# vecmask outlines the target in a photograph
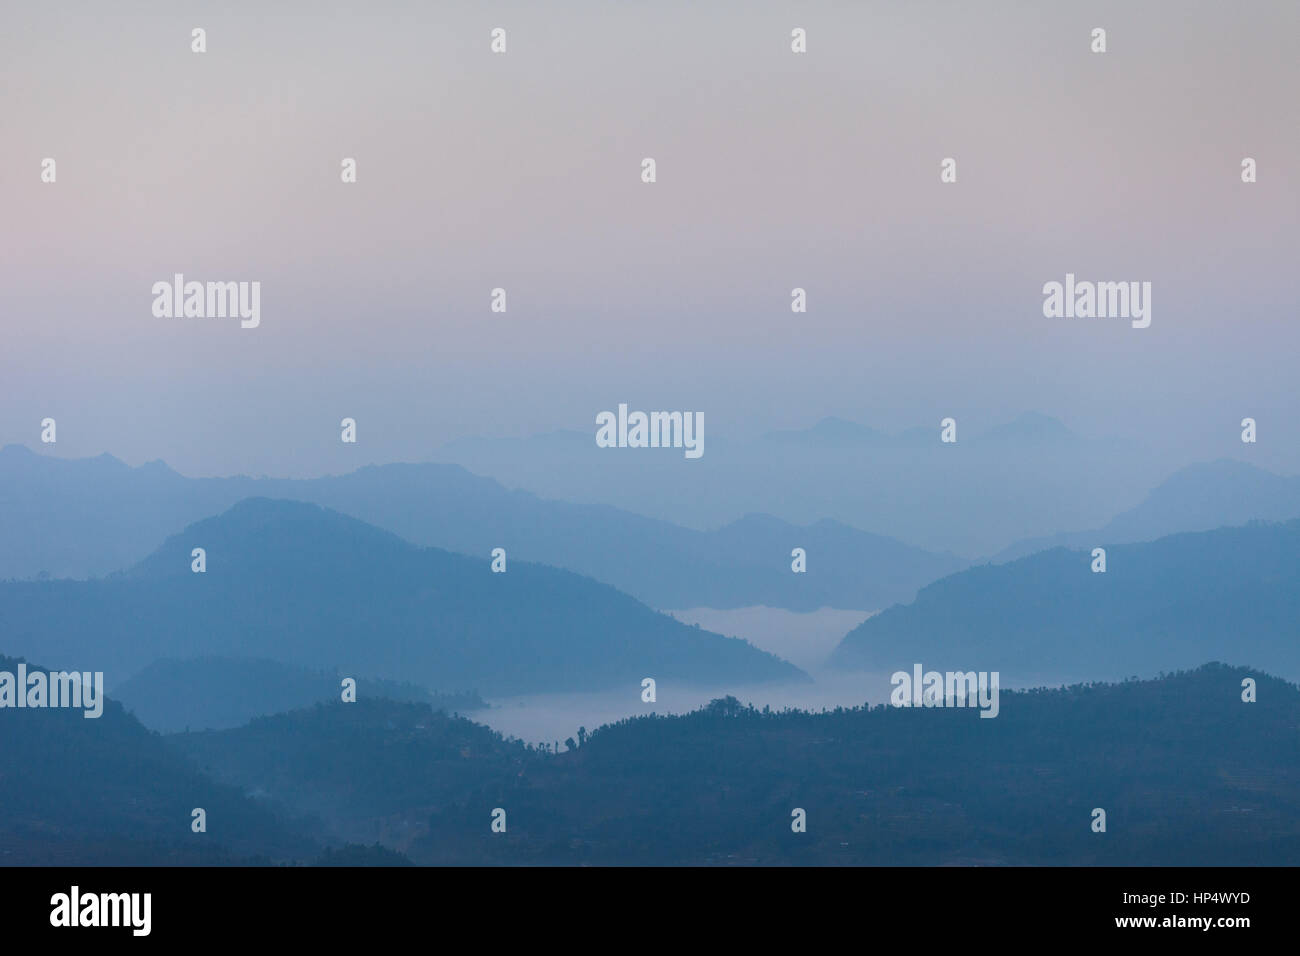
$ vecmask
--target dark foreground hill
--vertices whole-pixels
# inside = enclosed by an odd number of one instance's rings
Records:
[[[198,771],[159,736],[147,730],[115,701],[107,700],[100,718],[86,719],[80,709],[0,707],[0,865],[208,865],[240,862],[310,860],[320,851],[317,843],[232,787],[216,783]],[[191,830],[195,807],[206,810],[207,832],[198,834]],[[18,660],[0,656],[0,672],[17,673]]]
[[[329,838],[363,844],[378,842],[401,851],[428,831],[428,815],[513,785],[521,776],[544,765],[543,754],[469,720],[434,711],[426,704],[360,698],[354,703],[332,703],[255,720],[242,729],[171,735],[168,742],[213,776],[258,794],[286,816],[307,815],[324,821]]]
[[[853,709],[822,713],[755,711],[727,698],[686,716],[636,718],[601,728],[569,752],[544,755],[469,723],[410,704],[334,704],[252,723],[248,728],[168,738],[216,776],[303,812],[320,813],[338,835],[364,843],[376,838],[424,864],[849,864],[1204,865],[1300,863],[1300,688],[1253,671],[1216,664],[1152,680],[1001,694],[999,717],[985,720],[975,709]],[[806,811],[807,833],[791,832],[793,810]],[[1257,702],[1242,702],[1244,678],[1256,680]],[[491,832],[492,813],[506,811],[506,833]],[[1106,832],[1093,832],[1094,808],[1106,811]]]
[[[1174,535],[1147,543],[1110,546],[1105,540],[1107,571],[1093,574],[1091,552],[1055,549],[1002,565],[986,565],[955,574],[924,588],[912,604],[888,609],[849,632],[829,661],[835,667],[881,671],[910,670],[916,661],[939,670],[995,670],[1012,679],[1109,679],[1193,666],[1212,659],[1236,659],[1292,680],[1300,674],[1300,520]]]
[[[89,581],[12,582],[0,584],[0,631],[11,650],[70,668],[105,671],[113,684],[160,658],[207,656],[268,659],[314,670],[336,668],[343,674],[408,681],[442,691],[476,689],[488,695],[623,688],[639,696],[642,678],[716,684],[807,679],[797,668],[746,643],[683,624],[610,587],[566,571],[507,559],[506,573],[491,573],[489,560],[416,547],[392,534],[315,505],[253,498],[171,537],[158,551],[126,573]],[[206,571],[192,572],[193,549],[205,550]]]

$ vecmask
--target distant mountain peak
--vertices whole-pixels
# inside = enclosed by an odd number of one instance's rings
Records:
[[[980,439],[993,440],[1047,441],[1072,439],[1076,437],[1075,433],[1057,418],[1033,411],[1026,411],[1010,422],[994,426],[983,433]]]
[[[342,565],[363,553],[372,556],[401,554],[418,550],[416,546],[393,533],[313,503],[266,497],[251,497],[239,501],[220,514],[196,522],[166,540],[158,549],[124,573],[130,577],[172,577],[190,575],[192,550],[203,547],[209,572],[219,567],[248,573],[283,562],[293,568],[311,561],[318,567]]]
[[[764,437],[768,440],[799,443],[803,442],[822,443],[852,443],[872,441],[882,437],[881,433],[867,426],[833,416],[823,418],[807,429],[778,430],[770,431]]]
[[[874,434],[874,430],[866,426],[835,416],[827,416],[818,421],[810,430],[815,433],[840,435],[841,434],[855,435]]]
[[[759,512],[750,512],[723,526],[728,529],[745,528],[761,528],[765,529],[776,527],[793,528],[794,526],[770,514]]]
[[[355,536],[359,535],[378,540],[384,540],[409,548],[416,547],[394,533],[378,528],[358,519],[318,504],[303,501],[262,496],[254,496],[238,501],[224,512],[190,525],[180,534],[189,536],[226,528],[242,532],[252,524],[263,526],[308,526],[323,529],[336,530]]]
[[[84,469],[97,470],[108,468],[124,473],[132,470],[131,466],[106,451],[98,455],[73,458],[44,454],[21,444],[13,443],[0,448],[0,460],[6,460],[11,463],[39,467],[77,466]]]
[[[180,477],[178,472],[173,469],[162,459],[154,459],[141,464],[138,470],[157,475],[163,475]]]

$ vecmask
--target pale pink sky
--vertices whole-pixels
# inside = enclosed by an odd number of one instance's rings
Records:
[[[231,13],[194,3],[14,5],[0,41],[0,442],[35,444],[42,416],[60,419],[59,455],[114,453],[132,462],[161,457],[187,473],[314,473],[326,464],[341,416],[367,417],[370,460],[418,457],[456,436],[584,427],[616,403],[708,410],[713,435],[805,425],[829,413],[888,428],[929,421],[956,407],[995,421],[1032,407],[1097,433],[1194,430],[1207,415],[1296,416],[1300,118],[1297,114],[1299,5],[1279,0],[1234,10],[1210,3],[381,3],[277,5],[279,12]],[[1044,320],[1040,286],[1071,271],[1088,278],[1153,282],[1153,326]],[[195,279],[262,281],[262,324],[154,318],[149,287],[177,271]],[[958,184],[938,183],[938,161],[957,157]],[[1110,53],[1088,52],[1091,27],[1107,28]],[[357,157],[360,182],[339,183],[341,157]],[[487,51],[493,26],[509,30],[507,55]],[[790,314],[791,287],[808,289],[810,312]],[[808,29],[809,53],[788,52],[793,26]],[[1240,183],[1241,157],[1259,160],[1259,183]],[[487,311],[494,286],[508,289],[509,313]],[[189,52],[191,27],[207,28],[209,52]],[[58,184],[38,181],[43,156],[57,158]],[[641,157],[658,160],[658,183],[639,182]]]

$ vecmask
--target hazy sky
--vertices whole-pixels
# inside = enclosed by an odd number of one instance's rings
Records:
[[[10,4],[0,36],[0,441],[39,446],[39,420],[57,418],[61,456],[111,452],[133,463],[161,457],[186,474],[311,474],[370,461],[430,458],[441,443],[465,435],[519,435],[556,428],[594,429],[595,413],[618,406],[703,411],[712,438],[807,425],[830,413],[891,430],[953,414],[989,424],[1034,408],[1088,433],[1196,443],[1252,414],[1272,440],[1300,446],[1297,386],[1300,219],[1299,3],[1213,3],[639,2],[198,4],[159,3]],[[1042,285],[1070,271],[1084,279],[1152,282],[1152,326],[1139,331],[1121,319],[1044,319]],[[151,285],[180,271],[189,279],[261,281],[261,327],[241,330],[238,320],[154,318]],[[344,456],[337,423],[356,417],[361,441]],[[790,289],[807,288],[809,312],[791,314]],[[340,183],[341,158],[357,158],[358,183]],[[507,29],[508,53],[489,52],[491,28]],[[1089,52],[1091,28],[1107,29],[1108,53]],[[957,159],[958,182],[939,183],[939,161]],[[508,313],[489,312],[490,290],[507,289]],[[808,30],[808,53],[790,52],[791,28]],[[207,53],[190,52],[191,28],[207,29]],[[641,158],[656,158],[658,182],[640,182]],[[1241,183],[1240,161],[1256,158],[1259,182]],[[40,182],[42,158],[57,159],[57,183]]]

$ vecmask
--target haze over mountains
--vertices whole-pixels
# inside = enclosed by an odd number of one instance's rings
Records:
[[[91,581],[62,580],[0,583],[0,626],[8,651],[82,670],[103,670],[111,684],[161,658],[208,656],[269,659],[309,669],[334,668],[356,676],[411,681],[430,689],[498,694],[581,690],[625,686],[636,697],[642,678],[708,683],[804,679],[800,670],[745,643],[685,625],[608,586],[570,572],[514,560],[504,574],[491,573],[488,560],[415,545],[354,519],[310,504],[251,498],[168,539],[159,550],[126,572]],[[191,572],[192,549],[206,548],[206,572]]]
[[[831,657],[832,667],[881,671],[910,670],[915,661],[935,670],[996,671],[1020,681],[1109,680],[1195,666],[1207,660],[1230,658],[1290,679],[1300,678],[1300,520],[1171,535],[1152,542],[1106,546],[1106,572],[1093,573],[1091,552],[1057,548],[1004,564],[974,567],[926,586],[912,604],[888,609],[851,630]]]
[[[175,531],[252,496],[312,501],[391,531],[414,543],[480,556],[502,546],[511,557],[567,568],[610,584],[657,608],[733,608],[760,605],[806,611],[827,607],[869,611],[912,600],[919,587],[967,565],[967,559],[915,546],[936,526],[972,520],[1032,529],[1031,536],[984,552],[1000,562],[1058,545],[1091,548],[1098,539],[1122,544],[1182,531],[1300,517],[1300,477],[1281,477],[1240,461],[1225,459],[1151,477],[1152,489],[1136,487],[1133,473],[1113,482],[1093,465],[1110,461],[1105,444],[1082,442],[1053,418],[1030,415],[945,447],[926,428],[891,436],[833,418],[803,431],[770,433],[761,443],[765,461],[750,460],[722,511],[735,512],[752,474],[765,474],[768,515],[754,511],[708,532],[606,505],[541,498],[445,463],[371,465],[342,476],[299,480],[245,477],[188,479],[157,462],[133,468],[113,458],[56,459],[13,445],[0,450],[0,577],[87,577],[124,569],[145,557]],[[549,460],[555,474],[591,476],[589,454],[602,451],[588,437],[573,432],[571,441],[547,435],[520,443],[466,443],[471,447],[530,448],[510,477],[518,484]],[[699,471],[682,489],[674,515],[679,522],[713,491],[707,472]],[[797,546],[808,551],[809,574],[790,575],[790,551]],[[862,482],[824,499],[820,512],[808,506],[835,482],[848,482],[856,474]],[[844,523],[868,501],[878,524]],[[805,460],[796,485],[781,490],[786,467]],[[641,458],[645,470],[632,483],[658,475],[663,459]],[[1073,525],[1097,531],[1069,531],[1068,517],[1083,510],[1094,517]],[[773,514],[806,513],[802,527]],[[577,456],[562,463],[552,459],[557,450]]]
[[[158,464],[132,469],[110,458],[60,462],[9,447],[0,456],[6,503],[4,556],[93,559],[95,539],[136,541],[185,512],[247,488],[304,489],[430,537],[457,540],[469,553],[425,547],[317,503],[252,497],[188,525],[125,570],[97,579],[0,582],[2,650],[53,666],[106,671],[113,698],[100,722],[64,712],[24,734],[22,747],[0,753],[0,851],[12,862],[307,862],[330,848],[333,862],[508,863],[1110,863],[1299,861],[1297,688],[1264,675],[1300,676],[1300,521],[1219,525],[1292,510],[1296,481],[1226,460],[1184,469],[1074,549],[1055,548],[976,568],[827,520],[796,530],[775,517],[755,514],[708,534],[610,508],[546,501],[447,465],[391,465],[315,480],[186,479]],[[997,720],[981,720],[973,709],[755,711],[730,698],[684,716],[629,719],[573,735],[564,753],[548,754],[446,711],[486,695],[548,695],[619,687],[640,711],[640,679],[720,686],[782,686],[808,678],[797,668],[748,644],[683,624],[592,577],[524,560],[532,546],[598,565],[606,577],[651,575],[659,596],[708,594],[719,608],[766,594],[801,610],[860,594],[904,595],[844,637],[830,663],[844,678],[903,669],[1001,671],[1004,684],[1109,679],[1198,668],[1158,680],[1030,693],[1004,690]],[[188,839],[188,811],[204,805],[223,828],[206,844]],[[877,441],[838,424],[784,443]],[[1091,840],[1088,814],[1105,805],[1124,840]],[[104,805],[79,823],[75,787],[97,786]],[[1213,529],[1126,543],[1120,538],[1200,523]],[[791,841],[791,808],[807,810],[810,840]],[[808,549],[808,574],[791,574],[788,543]],[[506,806],[511,830],[495,840],[486,814]],[[338,702],[339,675],[359,678],[358,702]],[[508,572],[490,572],[490,547],[508,547]],[[1107,547],[1107,573],[1090,572],[1091,546]],[[1259,680],[1259,703],[1240,701],[1242,677]],[[224,728],[154,737],[137,719],[156,729]],[[31,768],[51,776],[39,787],[17,784]],[[194,547],[206,549],[206,572],[191,572]],[[85,767],[75,783],[54,761]],[[427,688],[458,694],[429,705]],[[1042,441],[1069,441],[1046,424]],[[1228,659],[1251,669],[1202,665]]]
[[[307,862],[344,843],[381,844],[367,852],[345,847],[335,862],[387,863],[484,864],[1036,864],[1040,865],[1289,864],[1300,862],[1300,689],[1256,670],[1215,664],[1158,679],[1003,694],[1000,717],[984,721],[971,709],[844,709],[823,713],[757,711],[728,698],[682,717],[642,717],[574,734],[567,751],[548,754],[422,704],[370,698],[321,705],[256,720],[233,730],[157,736],[110,699],[100,720],[84,720],[77,711],[8,711],[14,732],[0,749],[0,859],[9,864]],[[208,832],[190,831],[191,808],[207,809]],[[493,833],[488,825],[497,806],[508,813],[507,833]],[[1257,683],[1258,702],[1242,703],[1241,684],[1247,676]],[[1091,832],[1094,807],[1108,812],[1106,835]],[[807,833],[791,832],[792,809],[806,811]]]
[[[1211,665],[1158,680],[1003,694],[1000,717],[984,721],[971,709],[847,709],[822,713],[758,711],[727,699],[685,716],[632,718],[597,730],[586,744],[430,816],[428,835],[413,839],[407,851],[417,860],[576,863],[915,865],[1043,865],[1276,864],[1300,862],[1300,693],[1295,686],[1244,668]],[[512,838],[494,841],[481,810],[489,798],[509,809]],[[1106,838],[1099,839],[1089,826],[1095,806],[1108,812]],[[1240,685],[1247,675],[1258,682],[1259,702],[1243,704]],[[791,832],[793,809],[806,811],[807,833]],[[248,781],[252,775],[233,773],[226,779]]]
[[[310,863],[499,866],[1300,866],[1300,535],[1299,57],[1300,3],[965,3],[509,4],[455,3],[289,4],[89,3],[5,3],[0,24],[0,249],[0,864],[65,864],[82,872],[12,873],[1,940],[17,956],[27,929],[51,926],[52,892],[114,893],[153,890],[156,937],[332,938],[400,935],[510,920],[530,937],[673,946],[701,912],[759,934],[853,922],[868,943],[916,950],[1080,938],[1116,916],[1245,917],[1259,930],[1289,897],[1247,874],[1015,874],[1045,906],[975,870],[967,899],[923,873],[825,875],[856,896],[785,892],[776,873],[733,909],[666,874],[589,873],[616,902],[564,886],[554,872],[410,874],[388,899],[376,875],[290,872]],[[29,668],[104,671],[103,716],[15,695],[18,654]],[[918,667],[1000,692],[987,706],[890,707],[891,672]],[[597,444],[600,416],[624,407],[693,426],[694,448]],[[276,894],[244,870],[222,874],[84,872],[91,864],[275,865]],[[1212,893],[1216,902],[1134,907],[1117,890]],[[130,933],[100,926],[71,938],[74,952]]]
[[[551,497],[608,504],[693,527],[711,529],[747,513],[764,513],[798,525],[828,518],[930,550],[968,556],[992,554],[1024,538],[1101,525],[1117,513],[1138,503],[1150,488],[1184,463],[1140,443],[1082,437],[1052,417],[1028,412],[1010,422],[979,424],[958,414],[956,444],[941,443],[939,421],[890,433],[834,417],[804,429],[770,431],[749,442],[710,433],[704,457],[691,461],[664,449],[611,450],[595,447],[591,432],[561,431],[520,439],[462,439],[440,447],[439,456],[483,475]],[[1222,454],[1241,454],[1224,440]]]
[[[1192,464],[1178,471],[1154,488],[1138,505],[1121,513],[1096,530],[1064,533],[1021,541],[998,553],[992,560],[999,563],[1053,547],[1089,548],[1103,545],[1146,541],[1183,531],[1197,531],[1241,525],[1253,520],[1280,521],[1300,517],[1300,476],[1281,476],[1239,461],[1222,459],[1212,462]]]
[[[764,515],[751,515],[713,532],[702,532],[605,506],[545,500],[447,464],[396,464],[366,467],[345,476],[298,480],[254,478],[186,479],[157,462],[134,469],[109,456],[77,460],[51,459],[15,445],[0,450],[0,494],[8,505],[0,514],[0,536],[9,543],[0,555],[0,577],[30,578],[43,571],[55,577],[98,576],[133,565],[182,527],[219,512],[248,497],[265,496],[314,502],[396,533],[408,541],[486,558],[496,546],[505,548],[510,559],[539,562],[573,570],[612,585],[657,608],[771,606],[802,610],[830,607],[870,610],[912,598],[919,587],[966,564],[951,554],[935,554],[825,519],[803,529]],[[797,546],[808,551],[815,574],[791,575],[791,550]]]
[[[184,478],[159,462],[133,468],[113,458],[58,460],[10,445],[0,451],[0,566],[19,578],[45,571],[100,574],[122,561],[128,569],[100,581],[20,581],[0,587],[0,618],[14,641],[5,650],[108,671],[110,684],[149,668],[122,691],[153,727],[226,726],[333,695],[305,675],[340,668],[362,680],[414,680],[416,693],[547,694],[633,686],[647,675],[714,689],[805,679],[799,670],[753,647],[652,614],[647,607],[694,609],[697,620],[711,617],[710,609],[892,609],[852,630],[831,658],[831,670],[890,673],[935,652],[957,668],[998,669],[1011,682],[1058,681],[1149,674],[1253,649],[1249,662],[1288,676],[1298,673],[1268,615],[1284,613],[1286,595],[1256,597],[1244,580],[1243,644],[1224,644],[1195,609],[1208,592],[1199,570],[1212,565],[1209,543],[1202,563],[1185,574],[1166,566],[1181,546],[1162,546],[1131,559],[1121,546],[1181,531],[1300,516],[1300,481],[1227,459],[1183,468],[1097,530],[1023,541],[995,557],[1032,556],[1001,575],[948,554],[936,554],[826,519],[801,527],[757,513],[707,533],[612,507],[543,499],[448,464],[391,464],[319,479]],[[935,436],[922,429],[891,435],[830,418],[811,429],[767,434],[771,448],[932,455]],[[1078,438],[1053,418],[1029,415],[971,438],[984,451],[1010,444],[1009,461],[1029,447],[1069,457]],[[166,695],[165,688],[212,686],[193,658],[220,660],[213,671],[249,666],[244,702],[206,705],[206,693]],[[788,637],[759,644],[822,668],[823,656],[802,655],[798,634],[811,625],[783,617]],[[1217,591],[1255,567],[1249,542],[1216,580]],[[1078,579],[1093,546],[1111,548],[1109,574]],[[262,489],[343,511],[237,497]],[[489,554],[495,546],[507,549],[509,573],[489,574]],[[190,573],[190,549],[208,547],[209,573]],[[790,573],[793,547],[806,549],[808,572]],[[1067,557],[1041,552],[1060,542],[1083,552]],[[1144,588],[1163,597],[1158,608],[1139,601]],[[1120,638],[1116,648],[1099,656],[1096,641]],[[627,592],[627,597],[561,567]],[[434,577],[444,588],[425,592]]]

